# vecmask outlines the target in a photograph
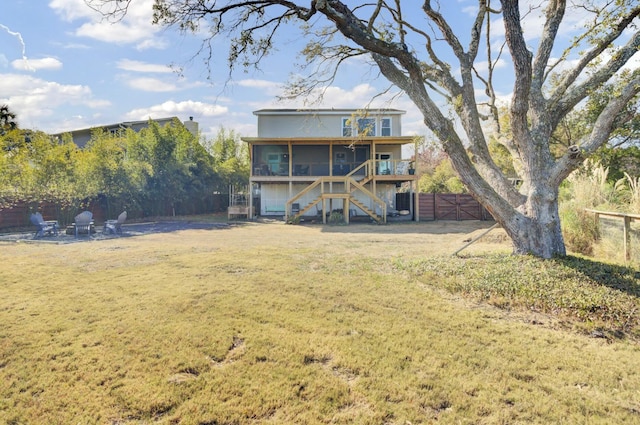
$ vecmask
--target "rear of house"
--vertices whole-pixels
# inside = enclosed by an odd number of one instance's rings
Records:
[[[388,216],[400,214],[416,217],[413,203],[416,181],[411,160],[403,157],[403,146],[406,152],[414,143],[413,136],[401,136],[401,117],[405,111],[392,109],[360,111],[353,109],[296,110],[288,109],[262,109],[254,112],[258,120],[258,136],[242,138],[249,146],[251,161],[251,183],[250,215],[279,216],[291,221],[309,217],[320,218],[325,222],[331,213],[340,214],[347,223],[352,219],[369,219],[385,223]],[[397,196],[400,191],[406,196]]]

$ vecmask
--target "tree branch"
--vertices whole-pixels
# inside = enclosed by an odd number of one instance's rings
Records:
[[[617,96],[610,100],[598,117],[590,134],[587,140],[578,147],[568,152],[563,157],[558,160],[550,176],[550,180],[558,184],[580,165],[585,158],[607,142],[614,127],[617,123],[618,115],[632,99],[640,93],[640,70],[636,69],[632,78],[623,88]]]
[[[611,43],[619,38],[630,25],[634,19],[640,15],[640,5],[638,5],[619,21],[612,31],[603,37],[601,41],[590,50],[582,54],[576,66],[572,68],[558,84],[549,100],[549,104],[559,106],[555,110],[555,116],[558,120],[587,96],[590,90],[602,84],[618,71],[640,48],[640,31],[636,31],[626,45],[609,60],[607,64],[581,84],[570,90],[568,90],[586,68],[600,56],[606,49],[610,48]]]

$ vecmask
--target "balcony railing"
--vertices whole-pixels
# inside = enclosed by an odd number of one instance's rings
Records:
[[[408,175],[413,174],[410,160],[374,160],[372,170],[369,165],[364,167],[362,165],[370,161],[360,162],[346,162],[342,163],[316,162],[301,163],[297,162],[293,163],[291,176],[311,176],[315,177],[328,176],[346,176],[355,171],[352,175],[357,176],[365,176],[369,173],[377,175]],[[253,176],[289,176],[289,163],[272,163],[268,164],[255,165],[253,168]]]

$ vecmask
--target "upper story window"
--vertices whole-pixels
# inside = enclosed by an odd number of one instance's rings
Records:
[[[351,137],[353,132],[352,129],[351,118],[347,118],[345,117],[343,118],[342,119],[342,136],[345,137]]]
[[[376,118],[357,118],[357,134],[367,136],[376,136]]]
[[[110,135],[114,137],[121,137],[123,134],[124,133],[122,129],[120,128],[113,128],[109,130]]]
[[[353,119],[349,117],[343,117],[341,121],[342,123],[342,137],[350,137],[354,135],[367,136],[386,136],[388,137],[392,135],[392,120],[390,117],[374,118],[369,117],[363,118],[357,118]]]
[[[381,118],[380,132],[380,136],[391,136],[391,118],[387,117],[382,117],[384,118]]]

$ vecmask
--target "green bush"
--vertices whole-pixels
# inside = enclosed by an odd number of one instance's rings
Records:
[[[456,174],[449,160],[443,161],[437,166],[432,174],[424,174],[420,179],[418,183],[419,192],[424,193],[466,193],[467,191],[465,187]]]

